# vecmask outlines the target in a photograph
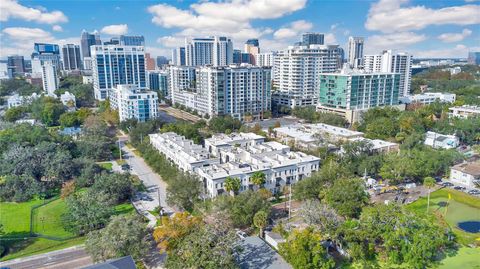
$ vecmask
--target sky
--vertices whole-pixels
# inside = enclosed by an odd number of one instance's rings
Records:
[[[99,31],[102,41],[123,34],[144,35],[146,40],[146,50],[156,57],[162,55],[170,58],[172,48],[182,45],[187,36],[199,37],[217,35],[224,35],[233,38],[235,48],[243,49],[243,43],[250,38],[259,38],[262,52],[284,49],[300,39],[303,32],[311,31],[325,33],[326,44],[338,44],[346,50],[349,36],[360,36],[365,38],[365,54],[378,53],[385,49],[406,51],[418,58],[466,58],[469,51],[480,51],[480,0],[430,0],[426,1],[404,0],[227,0],[220,1],[210,0],[189,1],[183,0],[154,1],[150,0],[45,0],[28,1],[0,0],[0,58],[15,54],[28,56],[33,51],[33,42],[45,42],[61,44],[79,44],[81,31],[84,29],[90,32]]]

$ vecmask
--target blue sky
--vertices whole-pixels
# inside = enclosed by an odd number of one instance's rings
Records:
[[[349,35],[366,37],[366,53],[377,53],[384,49],[404,50],[410,52],[416,57],[465,57],[470,50],[480,51],[480,2],[476,0],[457,1],[437,0],[423,1],[403,0],[225,0],[220,2],[212,0],[194,1],[181,0],[155,1],[122,1],[64,0],[24,1],[2,0],[0,4],[0,58],[12,54],[30,55],[34,42],[78,43],[82,29],[89,31],[99,30],[102,40],[121,34],[140,34],[145,36],[148,51],[155,55],[170,56],[171,48],[183,44],[185,36],[224,35],[232,37],[237,48],[242,48],[245,40],[249,38],[259,38],[262,51],[282,49],[298,40],[302,32],[309,31],[325,32],[327,43],[345,45]]]

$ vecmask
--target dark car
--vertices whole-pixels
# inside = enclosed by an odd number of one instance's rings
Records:
[[[122,165],[121,166],[122,170],[127,171],[131,169],[131,168],[129,164],[124,164]]]
[[[464,190],[467,188],[460,186],[455,186],[454,189],[457,190]]]
[[[450,187],[455,185],[449,182],[443,182],[441,185],[445,187]]]
[[[467,192],[469,193],[467,194],[476,195],[480,194],[480,190],[474,189]]]

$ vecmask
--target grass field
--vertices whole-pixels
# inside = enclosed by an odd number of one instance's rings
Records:
[[[442,269],[450,269],[454,268],[467,269],[480,269],[480,248],[473,248],[463,247],[458,250],[455,256],[445,258],[441,261],[441,265],[437,268]]]
[[[30,236],[30,212],[32,206],[42,204],[42,200],[37,200],[21,203],[0,203],[0,222],[4,227],[5,233],[5,237],[1,239],[3,245],[7,245],[10,249],[8,254],[0,259],[2,261],[51,251],[61,249],[84,243],[84,237],[77,237],[71,238],[75,235],[63,229],[61,221],[61,216],[66,210],[66,203],[61,199],[57,199],[34,210],[34,232],[48,236],[64,238],[70,238],[65,240],[51,240],[44,238],[26,238]],[[134,207],[129,203],[126,203],[115,206],[115,215],[134,213]],[[17,237],[24,237],[24,239],[5,239],[12,236]]]
[[[430,213],[436,215],[441,224],[448,224],[457,236],[460,243],[466,245],[479,242],[475,240],[480,237],[480,233],[467,233],[457,227],[457,222],[479,220],[480,218],[480,199],[456,190],[448,189],[442,189],[431,193],[430,199]],[[419,212],[426,212],[427,206],[427,198],[421,198],[407,207]],[[448,202],[448,195],[450,193],[452,199]],[[446,207],[447,201],[449,204],[447,209]]]
[[[113,164],[110,162],[104,162],[102,163],[96,163],[100,166],[108,171],[112,171]]]

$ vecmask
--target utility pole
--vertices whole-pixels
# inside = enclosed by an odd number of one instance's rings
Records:
[[[118,144],[119,152],[120,160],[122,160],[122,153],[121,146],[121,142],[122,141],[118,140]]]
[[[289,206],[288,219],[292,218],[291,217],[291,206],[292,190],[292,186],[291,188],[292,183],[290,181],[289,188],[289,203],[288,208]]]
[[[161,209],[161,198],[160,193],[160,189],[158,186],[157,190],[158,200],[158,205],[160,211]]]

